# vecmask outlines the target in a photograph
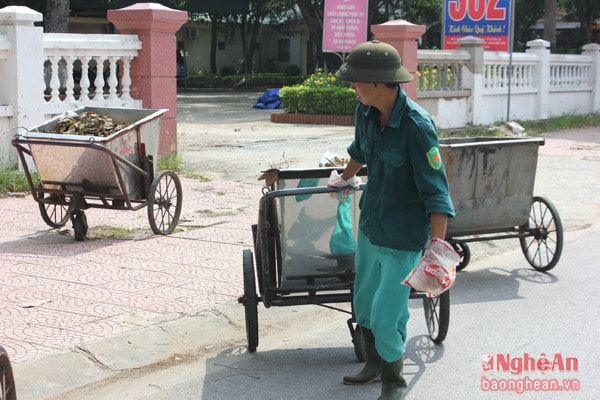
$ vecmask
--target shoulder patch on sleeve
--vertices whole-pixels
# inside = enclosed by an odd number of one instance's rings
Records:
[[[427,152],[426,154],[427,160],[431,168],[435,170],[439,170],[441,168],[442,164],[441,156],[438,147],[431,147]]]

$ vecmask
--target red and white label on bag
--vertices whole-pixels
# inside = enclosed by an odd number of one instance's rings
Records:
[[[424,266],[424,273],[429,276],[436,280],[441,287],[445,289],[449,288],[452,282],[446,269],[439,265],[430,264]]]
[[[433,239],[420,261],[403,282],[403,283],[420,292],[426,292],[429,296],[433,297],[437,296],[450,288],[455,283],[456,277],[456,266],[460,262],[460,257],[448,243],[439,239]]]

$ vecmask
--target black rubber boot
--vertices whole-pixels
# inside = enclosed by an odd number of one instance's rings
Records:
[[[367,329],[361,326],[361,331],[363,339],[366,358],[366,362],[362,370],[358,374],[343,376],[343,383],[349,385],[366,385],[380,380],[382,371],[382,361],[375,347],[375,339],[370,329]]]
[[[402,377],[403,365],[403,358],[393,363],[388,363],[382,360],[382,372],[381,376],[382,384],[381,396],[377,400],[404,400],[408,391],[406,380]]]

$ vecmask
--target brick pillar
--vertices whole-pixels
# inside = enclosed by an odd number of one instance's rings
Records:
[[[393,20],[380,24],[371,26],[371,30],[377,39],[383,42],[390,44],[397,49],[402,58],[403,64],[408,70],[416,78],[416,74],[418,62],[417,57],[418,44],[417,41],[426,31],[426,26],[422,25],[416,25],[404,20]],[[416,100],[417,94],[416,79],[411,82],[402,84],[403,89],[411,99]]]
[[[123,34],[137,34],[142,43],[142,48],[138,56],[131,62],[131,96],[137,99],[141,99],[144,108],[157,109],[162,108],[170,110],[162,116],[160,121],[161,129],[159,149],[159,155],[177,154],[177,120],[176,51],[176,32],[188,19],[188,14],[184,11],[174,10],[156,3],[138,3],[131,6],[115,10],[109,10],[106,18]]]

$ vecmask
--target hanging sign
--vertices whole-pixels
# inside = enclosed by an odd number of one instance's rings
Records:
[[[467,36],[474,36],[484,40],[484,50],[509,51],[510,17],[510,7],[511,0],[444,0],[444,18],[443,45],[444,49],[454,49],[459,47],[457,40]]]
[[[323,52],[338,52],[342,53],[349,52],[357,45],[365,41],[367,36],[368,0],[325,0],[323,32]]]

